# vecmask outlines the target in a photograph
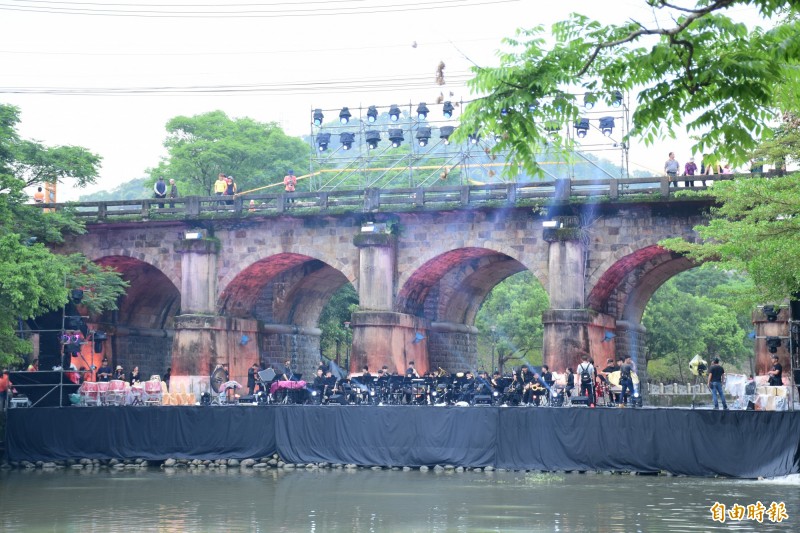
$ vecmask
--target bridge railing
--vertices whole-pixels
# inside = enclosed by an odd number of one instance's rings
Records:
[[[221,196],[204,197],[190,196],[171,199],[150,199],[107,201],[95,201],[61,204],[35,204],[43,208],[59,210],[73,208],[79,217],[100,221],[113,221],[182,218],[208,218],[257,215],[273,215],[285,213],[302,214],[446,209],[506,205],[527,205],[535,203],[564,203],[572,201],[584,201],[667,200],[680,190],[704,190],[717,181],[733,179],[734,175],[715,175],[711,176],[695,176],[691,187],[684,187],[683,176],[672,182],[665,176],[647,178],[616,178],[597,180],[555,180],[520,183],[500,183],[457,186],[321,191],[286,193],[265,193],[231,197]]]

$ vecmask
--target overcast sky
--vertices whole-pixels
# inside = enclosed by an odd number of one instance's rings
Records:
[[[435,69],[440,60],[446,64],[444,89],[455,93],[454,100],[469,97],[464,88],[470,65],[494,66],[501,39],[513,35],[517,28],[551,24],[575,10],[610,23],[630,18],[649,23],[654,16],[642,0],[616,0],[543,2],[531,0],[196,0],[146,0],[82,1],[0,0],[0,102],[13,104],[21,108],[21,135],[47,143],[81,145],[104,157],[100,181],[85,192],[110,189],[123,182],[141,176],[164,155],[165,122],[176,115],[193,115],[219,109],[234,117],[248,116],[257,120],[279,122],[289,135],[309,134],[310,109],[433,102],[442,89],[435,84]],[[631,148],[631,168],[662,169],[667,152],[674,149],[682,162],[688,157],[688,141],[682,138],[648,150],[635,144]],[[59,186],[59,201],[76,199],[81,192]]]

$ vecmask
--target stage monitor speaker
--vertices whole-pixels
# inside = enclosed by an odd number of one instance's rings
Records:
[[[258,372],[258,375],[262,382],[266,382],[265,383],[273,381],[275,379],[276,375],[275,371],[271,368],[269,368]]]
[[[473,405],[491,405],[492,401],[492,397],[489,395],[476,395],[473,401]]]
[[[575,396],[570,399],[572,400],[571,401],[572,405],[589,405],[589,397],[587,396]]]
[[[332,394],[328,399],[328,404],[346,405],[346,400],[344,395],[340,394]]]

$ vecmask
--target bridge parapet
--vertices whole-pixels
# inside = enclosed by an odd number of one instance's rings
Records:
[[[676,192],[687,190],[702,191],[717,182],[733,179],[733,175],[702,176],[709,179],[693,181],[694,187],[684,187],[682,180],[672,182],[665,176],[645,178],[615,178],[596,180],[555,180],[520,183],[500,183],[457,186],[354,190],[343,190],[239,195],[232,197],[204,197],[192,196],[161,200],[152,199],[80,202],[61,204],[35,204],[43,208],[59,210],[74,209],[78,217],[87,221],[144,221],[156,219],[236,218],[260,215],[274,216],[288,213],[296,216],[358,212],[387,212],[509,206],[548,205],[555,203],[588,202],[662,202],[674,199]]]

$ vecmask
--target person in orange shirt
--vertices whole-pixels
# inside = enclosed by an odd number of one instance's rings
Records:
[[[45,195],[43,191],[42,187],[38,187],[36,192],[33,194],[34,203],[40,204],[45,202]]]
[[[10,381],[9,375],[9,371],[5,368],[0,376],[0,411],[4,410],[6,406],[8,391],[13,385]]]

